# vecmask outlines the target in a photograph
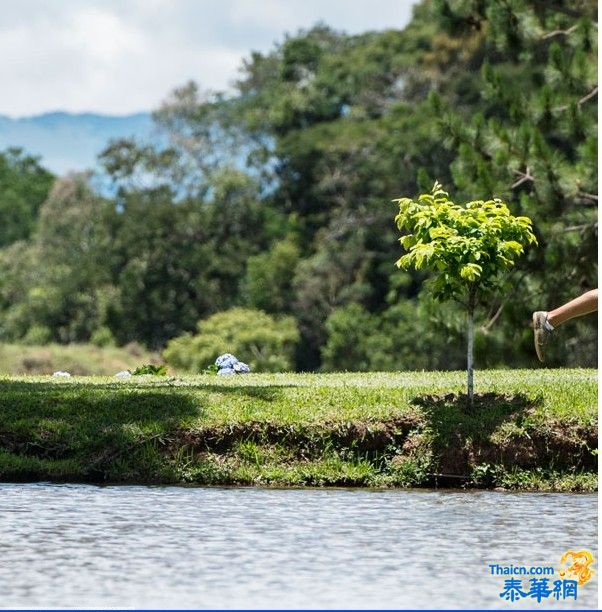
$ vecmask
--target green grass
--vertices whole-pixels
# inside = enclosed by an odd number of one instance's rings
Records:
[[[465,374],[461,372],[429,372],[350,374],[272,374],[229,377],[143,377],[127,380],[98,377],[55,379],[47,377],[0,377],[0,480],[40,480],[148,483],[247,484],[275,486],[474,486],[537,490],[590,491],[597,487],[597,372],[593,370],[539,370],[479,371],[476,376],[477,402],[469,411],[463,397]]]

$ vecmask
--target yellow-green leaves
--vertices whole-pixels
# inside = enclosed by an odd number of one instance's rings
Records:
[[[482,267],[474,263],[470,263],[463,266],[460,271],[460,277],[470,282],[475,282],[480,276],[482,271]]]
[[[399,241],[407,251],[397,262],[397,266],[403,269],[431,269],[434,273],[432,288],[435,298],[442,300],[465,298],[468,317],[467,350],[467,397],[471,407],[474,395],[473,366],[474,312],[480,295],[495,288],[501,272],[513,266],[517,257],[523,253],[524,245],[536,242],[529,218],[512,216],[506,204],[498,199],[472,201],[462,206],[453,203],[437,181],[430,194],[421,194],[416,201],[406,198],[395,200],[399,205],[399,213],[396,217],[396,224],[400,231],[408,231]]]
[[[513,217],[506,204],[499,199],[477,200],[461,205],[455,204],[439,183],[435,183],[431,193],[422,194],[415,200],[404,198],[393,200],[399,204],[399,212],[395,220],[400,231],[405,234],[399,239],[406,252],[397,262],[397,266],[403,269],[431,269],[438,275],[433,286],[436,297],[440,299],[459,298],[470,289],[482,291],[494,288],[500,273],[514,265],[516,260],[524,251],[525,245],[537,242],[531,230],[531,221],[526,217]]]

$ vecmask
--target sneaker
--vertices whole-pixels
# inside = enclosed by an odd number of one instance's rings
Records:
[[[547,320],[548,314],[546,311],[538,311],[533,313],[532,319],[533,323],[535,349],[538,359],[542,362],[544,362],[544,350],[547,343],[554,328],[552,326]]]

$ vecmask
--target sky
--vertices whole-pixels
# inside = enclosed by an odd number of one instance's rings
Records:
[[[0,81],[3,91],[0,101],[0,114],[16,117],[29,116],[51,111],[90,112],[121,115],[156,108],[172,89],[192,79],[205,90],[227,91],[236,78],[241,61],[253,50],[266,52],[287,33],[294,33],[321,21],[336,29],[351,33],[402,27],[409,21],[414,0],[22,0],[0,0]]]

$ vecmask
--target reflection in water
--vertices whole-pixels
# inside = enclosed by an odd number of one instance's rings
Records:
[[[597,501],[595,495],[541,494],[514,494],[489,492],[324,490],[277,490],[242,488],[116,487],[40,484],[28,485],[0,484],[0,599],[2,607],[109,607],[318,608],[428,608],[597,608],[597,575],[579,590],[578,602],[506,602],[499,598],[505,577],[489,575],[488,565],[558,565],[562,554],[569,550],[591,549],[597,560]]]

